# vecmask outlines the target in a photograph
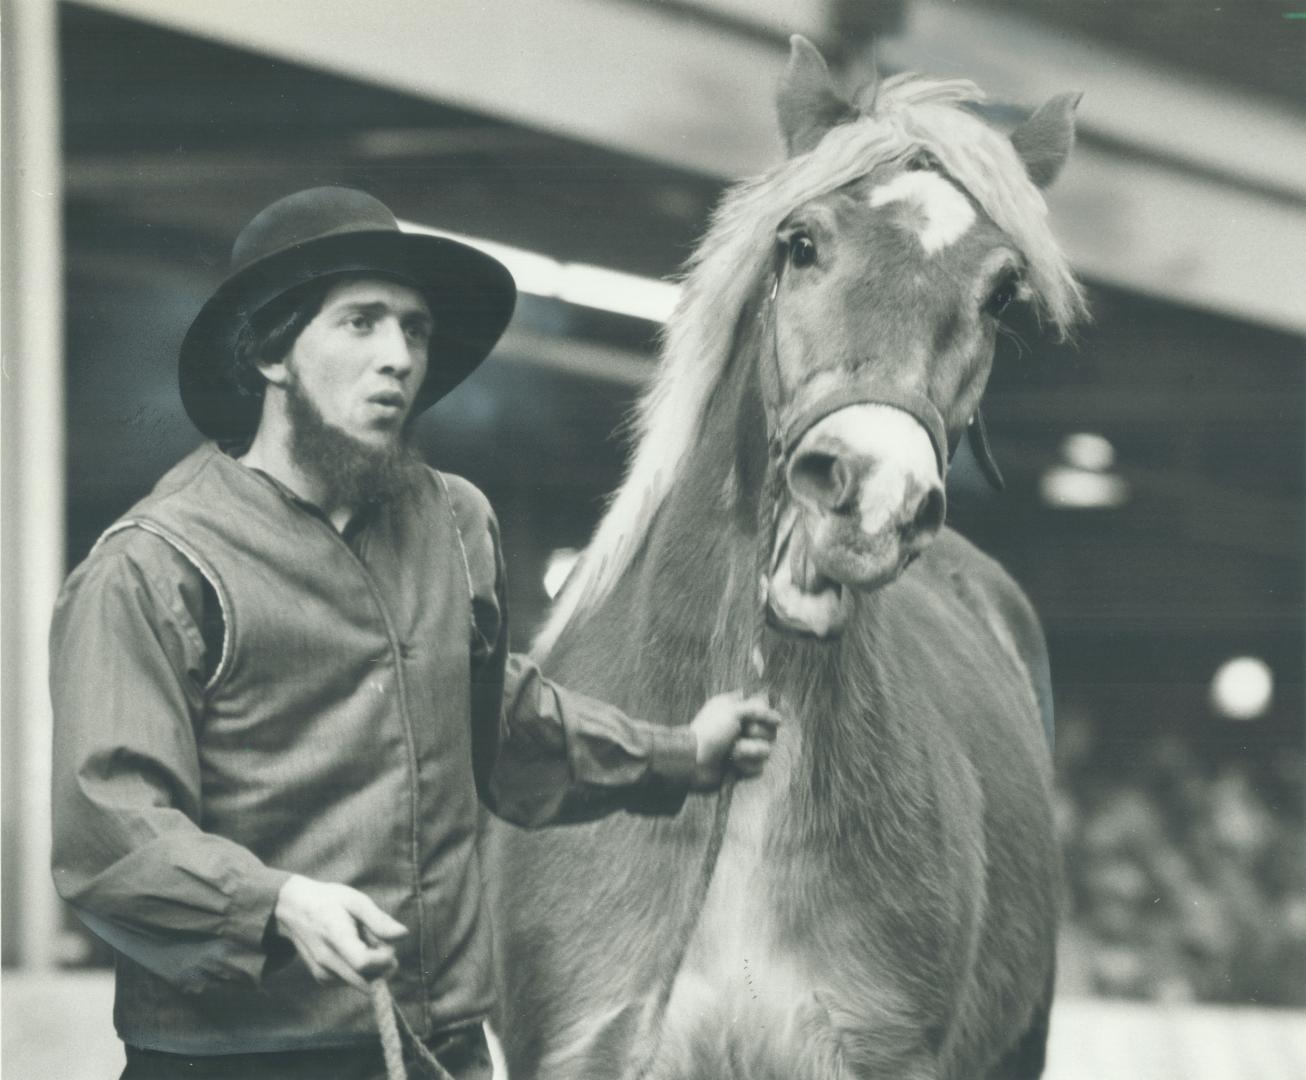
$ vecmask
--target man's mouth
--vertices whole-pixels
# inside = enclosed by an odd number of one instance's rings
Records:
[[[406,407],[407,403],[406,399],[402,393],[395,391],[382,391],[368,397],[368,402],[387,414],[395,414],[402,413]]]

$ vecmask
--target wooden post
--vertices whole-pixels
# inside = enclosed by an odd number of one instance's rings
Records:
[[[5,959],[33,970],[55,966],[61,913],[49,869],[50,842],[51,716],[47,682],[47,638],[52,606],[64,573],[65,523],[62,180],[58,64],[57,7],[55,0],[4,0],[2,9],[3,113],[3,317],[0,328],[0,405],[2,409],[3,485],[0,491],[3,519],[3,565],[0,639],[4,658],[3,696],[5,860],[4,921]]]

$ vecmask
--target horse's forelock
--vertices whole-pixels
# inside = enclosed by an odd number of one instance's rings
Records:
[[[927,104],[954,106],[981,102],[986,99],[983,91],[974,83],[969,80],[960,79],[944,80],[923,78],[912,73],[903,73],[885,79],[878,87],[873,102],[874,114],[879,115],[909,107]]]
[[[601,600],[633,562],[700,431],[707,404],[726,369],[740,315],[751,296],[763,287],[771,265],[774,230],[795,209],[924,146],[964,186],[1024,255],[1037,304],[1063,332],[1085,313],[1082,293],[1048,227],[1046,205],[1008,139],[959,105],[983,99],[976,85],[964,80],[928,80],[910,74],[888,78],[877,90],[873,114],[832,128],[815,148],[729,190],[714,214],[708,232],[688,263],[680,299],[666,327],[660,369],[637,410],[635,451],[625,481],[613,498],[585,554],[535,642],[536,654],[548,653],[573,617]]]

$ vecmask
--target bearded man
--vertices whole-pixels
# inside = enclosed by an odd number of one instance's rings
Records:
[[[582,821],[615,811],[674,814],[689,789],[716,786],[729,763],[748,776],[764,767],[777,718],[760,700],[714,697],[687,726],[654,726],[549,683],[531,661],[509,653],[503,558],[493,511],[475,486],[424,466],[407,441],[412,418],[446,394],[486,356],[510,319],[516,292],[507,270],[481,252],[448,240],[402,233],[387,207],[360,191],[321,187],[286,197],[260,212],[235,241],[232,272],[192,323],[179,356],[182,404],[208,441],[164,476],[153,492],[111,527],[64,587],[52,627],[52,692],[55,710],[54,874],[60,893],[117,954],[115,1024],[128,1052],[125,1077],[379,1077],[385,1073],[367,996],[369,980],[386,977],[405,1020],[455,1077],[489,1076],[482,1021],[493,1003],[491,949],[476,847],[478,803],[525,826]]]

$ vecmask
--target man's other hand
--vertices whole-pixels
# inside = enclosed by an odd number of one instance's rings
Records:
[[[323,984],[338,979],[366,993],[370,980],[390,975],[397,968],[397,959],[391,943],[407,935],[407,929],[384,912],[366,895],[346,885],[321,882],[293,874],[283,885],[279,892],[274,911],[278,931],[290,940],[316,980]]]
[[[691,722],[690,727],[697,739],[696,772],[693,786],[700,790],[713,788],[720,784],[727,760],[745,777],[759,775],[769,757],[781,717],[767,703],[765,696],[760,694],[745,698],[740,692],[731,692],[710,698]]]

